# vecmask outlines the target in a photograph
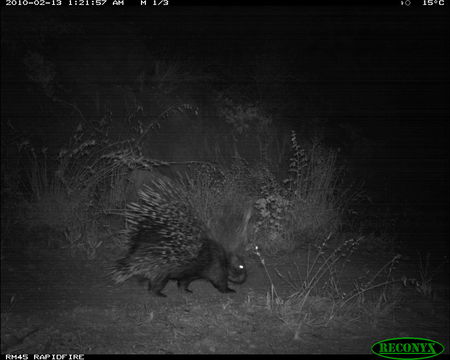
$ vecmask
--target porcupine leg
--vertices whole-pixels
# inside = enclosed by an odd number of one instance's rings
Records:
[[[193,293],[192,290],[191,290],[188,288],[190,284],[193,280],[197,279],[199,277],[189,277],[191,278],[180,279],[177,281],[178,287],[178,288],[183,290],[189,293]]]
[[[209,280],[216,289],[223,293],[230,293],[236,291],[228,287],[228,276],[227,265],[225,259],[224,251],[218,247],[218,253],[213,257],[215,258],[212,264],[210,264],[206,271],[203,272],[201,277]]]
[[[152,286],[152,281],[149,280],[148,283],[148,290],[150,291],[157,296],[163,297],[167,297],[166,295],[161,292],[161,291],[166,285],[169,279],[167,278],[169,277],[165,277],[161,279],[156,279],[153,281],[153,285]]]
[[[219,290],[220,292],[225,293],[235,293],[236,291],[228,287],[229,286],[225,283],[226,284],[221,283],[217,284],[211,281],[211,282],[215,288]]]
[[[228,282],[226,274],[222,274],[224,275],[219,278],[215,278],[209,279],[213,286],[221,292],[224,293],[233,293],[236,291],[228,287]]]

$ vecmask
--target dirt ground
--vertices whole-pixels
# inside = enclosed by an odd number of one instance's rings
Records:
[[[3,250],[2,257],[1,312],[2,322],[2,353],[57,353],[138,354],[153,353],[168,354],[191,353],[233,353],[263,354],[280,353],[311,354],[369,354],[372,344],[383,339],[397,337],[416,337],[427,338],[443,343],[448,354],[449,337],[448,268],[434,280],[432,294],[426,297],[413,288],[401,287],[390,311],[384,312],[374,307],[373,316],[341,317],[320,324],[304,320],[302,327],[293,328],[282,313],[266,306],[270,283],[264,268],[257,257],[248,257],[248,280],[242,285],[232,285],[236,294],[222,294],[206,281],[198,280],[191,284],[192,294],[180,292],[173,281],[163,290],[167,298],[155,297],[148,293],[145,285],[132,280],[120,285],[113,284],[107,277],[108,269],[119,254],[111,250],[105,250],[93,260],[80,260],[80,256],[72,256],[63,249],[47,250],[36,248],[25,251]],[[278,294],[282,297],[293,292],[286,281],[276,274],[298,273],[299,265],[306,263],[305,253],[300,250],[293,255],[266,259],[266,264]],[[355,254],[338,277],[343,287],[351,288],[358,274],[376,272],[384,262],[369,254]],[[400,263],[394,272],[394,277],[417,277],[417,267],[412,261]],[[323,299],[311,294],[309,299],[318,303]],[[298,319],[305,319],[310,313],[296,314]]]

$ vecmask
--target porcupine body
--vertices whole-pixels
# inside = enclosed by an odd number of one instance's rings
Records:
[[[243,283],[246,279],[246,271],[244,263],[237,255],[226,251],[224,247],[210,237],[206,228],[194,213],[189,200],[172,181],[158,179],[154,181],[151,186],[145,186],[139,193],[139,203],[130,204],[125,215],[130,225],[127,231],[129,242],[129,250],[127,256],[118,261],[112,275],[115,282],[122,282],[134,276],[148,280],[148,289],[157,296],[165,296],[162,291],[169,280],[177,280],[178,286],[187,292],[191,292],[188,287],[191,282],[197,279],[207,279],[221,292],[235,292],[228,287],[228,281],[239,284]]]

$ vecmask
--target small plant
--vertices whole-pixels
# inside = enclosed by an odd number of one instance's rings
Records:
[[[292,205],[288,218],[289,222],[288,235],[305,244],[318,242],[328,234],[337,232],[341,224],[343,214],[353,194],[350,188],[345,188],[343,184],[343,169],[338,167],[336,152],[324,149],[320,144],[314,142],[309,151],[301,149],[294,133],[291,138],[293,154],[289,170],[290,176],[286,181],[289,187],[289,193],[288,197]]]
[[[91,260],[97,256],[97,252],[98,248],[102,245],[103,241],[99,239],[102,237],[97,230],[96,221],[92,221],[80,226],[76,228],[66,229],[64,232],[65,241],[66,245],[70,250],[73,257],[77,250],[85,254],[88,259]]]
[[[309,247],[304,271],[296,265],[297,273],[282,274],[275,268],[277,274],[293,291],[290,295],[282,296],[276,288],[265,261],[258,248],[254,251],[263,265],[270,284],[270,289],[267,293],[266,300],[266,308],[276,314],[294,333],[294,339],[301,340],[305,328],[330,325],[334,321],[343,321],[347,323],[359,320],[369,321],[373,326],[377,326],[378,320],[392,311],[397,305],[402,280],[393,278],[393,271],[398,263],[400,255],[395,256],[366,281],[361,281],[362,277],[355,280],[355,289],[347,295],[341,288],[338,277],[338,265],[349,261],[350,257],[362,241],[363,237],[348,240],[332,252],[326,250],[331,234],[316,249],[314,253]],[[366,296],[369,292],[374,295],[370,297]]]
[[[28,170],[25,183],[27,191],[22,200],[27,210],[23,222],[31,228],[44,226],[57,232],[62,240],[62,246],[70,249],[72,253],[76,250],[83,250],[89,258],[95,257],[96,251],[101,244],[96,233],[92,235],[91,229],[95,228],[94,224],[102,214],[103,207],[99,196],[102,183],[108,178],[115,179],[113,176],[117,174],[117,165],[108,159],[102,158],[101,153],[105,151],[107,147],[102,150],[101,145],[94,140],[84,140],[83,128],[80,124],[73,135],[70,149],[60,149],[56,164],[48,165],[47,160],[47,151],[44,147],[41,152],[36,151],[29,141],[24,141],[19,144],[19,149],[25,156],[26,161],[22,166]]]
[[[392,277],[392,273],[395,268],[398,264],[401,257],[402,256],[398,254],[394,256],[394,257],[378,270],[376,274],[369,280],[363,283],[359,282],[355,282],[355,288],[354,292],[341,301],[339,306],[342,308],[348,304],[352,300],[356,298],[360,304],[363,304],[365,300],[364,295],[369,291],[373,290],[377,288],[382,288],[383,292],[381,295],[385,302],[387,301],[386,290],[388,285],[390,285],[398,282],[401,280],[394,280]],[[384,271],[387,272],[386,276],[386,280],[381,282],[375,282]]]
[[[429,261],[430,257],[430,253],[427,253],[425,261],[423,259],[421,254],[419,254],[419,273],[420,279],[415,282],[416,290],[420,293],[425,296],[432,296],[432,287],[431,283],[433,278],[433,275],[430,270],[430,263]]]
[[[239,138],[246,136],[250,134],[258,142],[260,159],[263,163],[268,161],[268,155],[271,138],[269,135],[271,133],[272,115],[263,107],[261,103],[249,101],[243,101],[241,96],[238,100],[221,92],[216,100],[218,110],[218,114],[231,128],[231,135],[234,143],[233,146],[234,153],[238,156],[238,142]]]
[[[15,303],[15,295],[12,295],[9,300],[9,303],[5,306],[5,310],[1,312],[2,334],[3,332],[3,327],[7,328],[6,327],[8,324],[8,320],[9,322]]]
[[[264,259],[257,246],[254,251],[263,265],[270,283],[270,290],[267,294],[266,301],[266,308],[277,313],[280,318],[287,326],[293,330],[295,339],[299,339],[304,326],[323,326],[331,321],[335,317],[338,310],[338,303],[344,296],[339,288],[335,274],[338,261],[344,258],[348,259],[360,242],[360,239],[350,239],[326,256],[325,247],[331,236],[331,233],[317,249],[315,256],[311,258],[312,250],[308,251],[305,274],[297,267],[296,277],[290,273],[286,276],[276,270],[277,275],[295,291],[287,297],[281,297],[277,291]]]
[[[404,279],[394,279],[393,272],[399,261],[401,255],[396,255],[379,269],[376,274],[365,282],[362,277],[354,280],[354,290],[338,302],[338,309],[344,318],[354,318],[376,327],[380,320],[391,314],[398,304],[401,299],[401,284]]]
[[[314,143],[308,151],[302,148],[298,141],[296,133],[292,131],[291,138],[292,155],[288,170],[289,176],[281,185],[267,168],[253,173],[260,184],[259,197],[255,206],[258,216],[255,227],[257,243],[263,250],[273,253],[283,250],[292,250],[295,246],[315,245],[328,234],[337,232],[341,225],[343,214],[355,193],[351,189],[343,187],[343,170],[337,166],[336,152],[326,151],[319,143]]]
[[[280,296],[278,296],[274,283],[267,268],[264,258],[259,250],[258,246],[254,246],[254,252],[258,257],[260,261],[263,266],[270,283],[270,292],[267,293],[267,300],[266,305],[269,310],[273,310],[273,304],[279,305],[283,303],[283,301]]]
[[[301,283],[301,287],[289,296],[289,302],[295,305],[296,310],[301,315],[298,320],[294,333],[294,339],[299,339],[304,325],[313,326],[328,324],[336,315],[338,309],[337,303],[344,295],[339,288],[336,276],[336,266],[341,259],[348,259],[359,244],[361,239],[350,239],[346,241],[339,247],[326,256],[325,247],[331,236],[331,233],[317,248],[317,253],[312,260],[310,248],[308,251],[305,277]],[[283,278],[293,286],[297,284],[289,279]],[[305,307],[307,310],[307,315],[302,311]]]
[[[302,179],[305,170],[308,165],[308,158],[305,149],[301,148],[298,142],[296,133],[293,130],[291,133],[291,146],[293,154],[290,160],[289,167],[288,171],[291,175],[285,182],[289,184],[289,189],[292,193],[299,189]]]
[[[217,99],[218,104],[219,116],[223,117],[228,124],[232,126],[233,131],[233,135],[235,138],[246,133],[251,130],[255,131],[258,134],[262,133],[272,121],[271,117],[264,110],[260,105],[252,103],[239,102],[230,98],[222,94]]]
[[[433,280],[437,274],[441,272],[445,264],[448,263],[448,259],[446,256],[443,261],[433,269],[430,268],[430,257],[431,255],[428,251],[424,260],[421,253],[418,254],[419,260],[418,267],[419,277],[417,280],[416,278],[408,279],[404,278],[403,281],[405,286],[409,284],[413,285],[417,291],[422,295],[428,297],[432,297],[434,293],[432,284]]]
[[[289,201],[278,194],[274,194],[258,199],[255,203],[255,208],[259,216],[259,217],[255,224],[255,232],[256,242],[261,244],[264,250],[274,253],[291,247],[293,245],[286,242],[283,236],[285,232],[285,217],[290,205]]]

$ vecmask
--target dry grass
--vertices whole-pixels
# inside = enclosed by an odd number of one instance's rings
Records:
[[[343,291],[340,283],[338,268],[342,271],[342,264],[349,260],[351,255],[358,246],[362,239],[350,239],[333,251],[326,253],[326,239],[316,251],[308,251],[306,266],[304,270],[298,268],[296,273],[282,273],[275,268],[276,273],[291,290],[290,295],[280,296],[275,286],[269,270],[261,253],[256,248],[256,253],[265,269],[270,285],[265,301],[265,308],[276,314],[279,318],[294,335],[294,339],[300,340],[304,332],[312,328],[333,326],[338,323],[344,323],[349,324],[355,322],[367,323],[374,327],[378,325],[379,321],[389,315],[398,306],[401,296],[402,280],[393,278],[393,271],[399,260],[399,255],[395,256],[368,279],[363,281],[359,274],[355,275],[353,290],[348,294]]]

